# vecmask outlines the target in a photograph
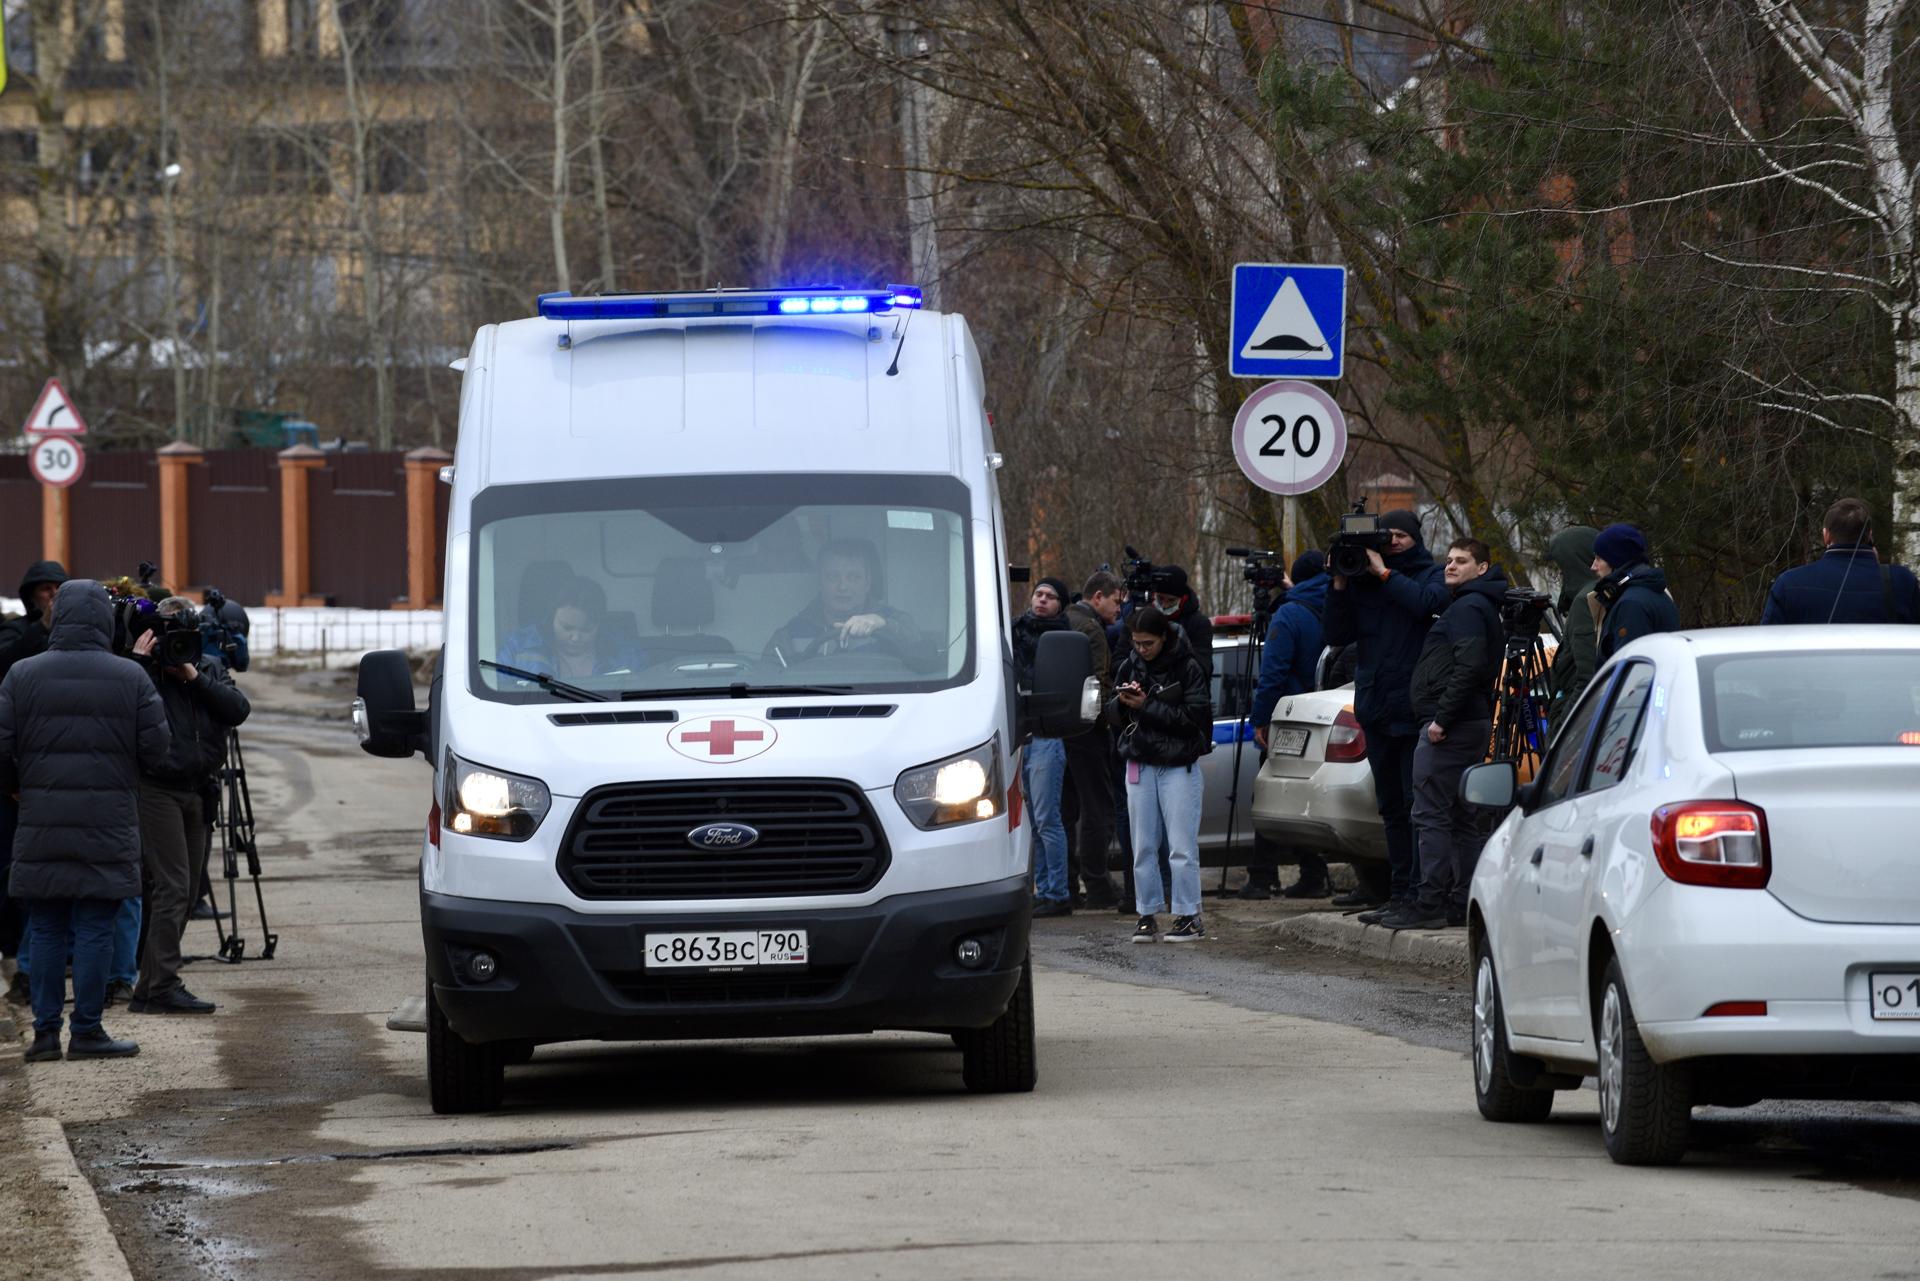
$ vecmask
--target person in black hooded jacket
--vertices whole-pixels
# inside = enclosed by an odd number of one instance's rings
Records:
[[[1638,529],[1630,525],[1616,523],[1605,528],[1595,540],[1592,570],[1600,578],[1589,599],[1598,630],[1596,655],[1602,664],[1620,649],[1645,635],[1676,631],[1680,628],[1679,610],[1668,592],[1665,573],[1649,563],[1647,541]]]
[[[1443,572],[1453,601],[1431,628],[1413,671],[1411,704],[1422,725],[1414,757],[1412,822],[1418,849],[1421,878],[1415,901],[1377,920],[1390,929],[1435,928],[1464,923],[1469,880],[1482,844],[1477,815],[1458,799],[1459,780],[1465,769],[1484,760],[1492,729],[1495,687],[1506,648],[1501,606],[1509,584],[1500,570],[1492,566],[1485,543],[1466,537],[1450,544]]]
[[[1117,751],[1126,764],[1126,789],[1134,868],[1135,906],[1140,915],[1133,942],[1150,944],[1160,938],[1156,916],[1169,896],[1175,919],[1167,941],[1184,943],[1202,937],[1198,836],[1203,796],[1203,776],[1195,762],[1211,748],[1212,714],[1211,680],[1187,638],[1165,613],[1152,606],[1136,611],[1129,620],[1134,648],[1116,674],[1116,701],[1121,728]],[[1158,857],[1163,831],[1168,847],[1171,886],[1163,886]]]
[[[1447,607],[1449,596],[1442,572],[1422,542],[1418,520],[1410,510],[1385,512],[1379,523],[1393,538],[1387,553],[1369,552],[1369,572],[1353,581],[1334,575],[1325,615],[1325,641],[1334,648],[1357,642],[1354,713],[1361,724],[1388,849],[1391,907],[1411,901],[1418,884],[1411,820],[1413,760],[1419,727],[1410,701],[1411,674],[1434,617]],[[1334,906],[1353,906],[1366,902],[1365,882],[1356,895],[1334,899]]]
[[[1047,917],[1072,914],[1066,834],[1061,810],[1065,767],[1065,745],[1061,739],[1036,736],[1028,741],[1021,754],[1021,782],[1034,832],[1033,911],[1036,916]],[[1062,579],[1041,578],[1032,592],[1029,610],[1015,619],[1011,627],[1011,642],[1017,681],[1021,689],[1032,689],[1039,638],[1047,633],[1073,630],[1063,611],[1071,595]]]
[[[31,565],[20,582],[19,593],[25,613],[22,617],[0,621],[0,681],[17,661],[45,652],[49,635],[46,620],[58,588],[68,577],[62,564],[48,560]],[[13,956],[19,953],[24,916],[19,904],[8,897],[6,886],[11,859],[11,848],[19,811],[11,796],[0,788],[0,955]],[[22,1002],[28,1000],[26,973],[16,973],[9,996]]]
[[[53,607],[48,652],[19,662],[0,683],[0,791],[18,794],[20,814],[8,891],[28,902],[33,954],[43,959],[30,971],[35,1034],[27,1059],[58,1059],[66,983],[67,934],[72,930],[73,1021],[68,1058],[137,1054],[137,1044],[111,1038],[101,1025],[116,918],[121,902],[140,893],[139,768],[152,768],[166,758],[171,740],[159,695],[135,663],[112,654],[113,611],[104,588],[89,579],[61,584]]]

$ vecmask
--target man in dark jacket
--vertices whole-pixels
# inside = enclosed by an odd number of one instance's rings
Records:
[[[0,791],[18,793],[21,810],[8,889],[27,902],[34,964],[31,977],[35,1035],[27,1060],[59,1059],[68,931],[73,933],[73,1025],[67,1053],[72,1059],[137,1054],[137,1044],[111,1038],[101,1025],[115,917],[122,901],[140,893],[139,769],[157,767],[167,756],[171,740],[160,698],[137,665],[112,653],[113,614],[104,588],[89,579],[61,584],[52,611],[48,652],[17,663],[0,684]]]
[[[1419,728],[1409,697],[1413,669],[1434,617],[1450,603],[1444,576],[1423,543],[1417,517],[1405,509],[1386,512],[1379,521],[1393,539],[1387,553],[1369,552],[1369,571],[1355,581],[1333,575],[1325,620],[1325,640],[1335,647],[1357,642],[1355,713],[1365,735],[1366,751],[1388,848],[1390,871],[1390,907],[1410,902],[1418,886],[1411,822],[1413,760]]]
[[[1032,910],[1036,917],[1068,916],[1071,909],[1065,832],[1061,812],[1066,750],[1061,739],[1035,736],[1028,740],[1021,753],[1021,782],[1034,832],[1033,876],[1035,896]],[[1039,640],[1047,633],[1070,631],[1071,625],[1063,614],[1069,594],[1063,580],[1050,577],[1040,579],[1032,592],[1029,609],[1013,621],[1011,641],[1017,681],[1023,689],[1032,689]]]
[[[133,1013],[212,1013],[215,1005],[193,995],[180,980],[181,940],[203,871],[211,818],[205,799],[215,774],[224,762],[228,731],[242,723],[251,710],[246,696],[225,677],[216,658],[159,670],[151,658],[157,634],[150,631],[139,637],[134,646],[159,693],[169,724],[172,744],[164,759],[141,770],[139,813],[143,850],[146,926],[139,978],[127,1008]],[[192,602],[173,596],[161,602],[156,612],[161,619],[192,622]]]
[[[1591,612],[1598,626],[1597,658],[1602,662],[1641,636],[1679,630],[1680,624],[1677,606],[1668,594],[1665,573],[1649,563],[1647,544],[1641,532],[1631,525],[1615,523],[1596,536],[1592,570],[1599,578],[1591,598]]]
[[[1589,598],[1598,579],[1592,569],[1594,544],[1599,532],[1591,526],[1577,525],[1560,531],[1549,541],[1548,552],[1561,574],[1561,588],[1555,605],[1563,623],[1562,634],[1551,665],[1548,723],[1557,725],[1589,683],[1597,667],[1597,631]]]
[[[1191,588],[1187,572],[1181,566],[1165,566],[1159,570],[1155,587],[1152,593],[1152,603],[1182,629],[1193,651],[1211,679],[1214,664],[1212,619],[1201,608]]]
[[[20,584],[19,593],[25,613],[21,618],[0,621],[0,681],[15,662],[46,651],[48,631],[45,621],[58,587],[68,579],[63,566],[57,561],[40,561],[29,567]],[[11,795],[0,789],[0,955],[17,956],[25,917],[19,905],[7,895],[6,886],[18,809]],[[23,1002],[28,999],[26,974],[16,973],[9,996]]]
[[[1066,756],[1067,795],[1074,803],[1065,805],[1069,854],[1078,858],[1080,879],[1086,884],[1086,905],[1097,910],[1111,910],[1118,904],[1118,895],[1107,861],[1113,826],[1114,800],[1111,783],[1113,768],[1111,733],[1105,716],[1088,730],[1063,740]],[[1122,580],[1110,571],[1097,571],[1084,582],[1081,597],[1064,611],[1068,623],[1088,639],[1105,709],[1111,706],[1114,692],[1111,655],[1106,636],[1106,626],[1119,620],[1125,592]]]
[[[1312,549],[1295,559],[1262,646],[1261,668],[1249,710],[1254,736],[1264,759],[1269,747],[1269,725],[1281,698],[1315,689],[1316,668],[1323,645],[1322,619],[1331,582],[1324,571],[1325,553]],[[1254,852],[1248,864],[1248,882],[1239,897],[1256,900],[1269,898],[1278,887],[1277,868],[1282,853],[1276,844],[1256,834]],[[1327,871],[1325,860],[1312,851],[1298,852],[1301,877],[1281,895],[1290,898],[1326,897]]]
[[[1863,501],[1847,497],[1832,505],[1823,521],[1824,554],[1818,561],[1785,571],[1770,588],[1761,624],[1889,623],[1920,623],[1920,581],[1904,566],[1880,564],[1873,542],[1869,510]]]
[[[1476,815],[1458,799],[1459,779],[1467,768],[1484,760],[1492,729],[1494,690],[1505,650],[1501,606],[1508,584],[1502,572],[1491,566],[1488,548],[1477,539],[1456,539],[1449,547],[1443,573],[1453,600],[1429,632],[1412,675],[1411,703],[1422,726],[1414,758],[1412,819],[1419,855],[1421,882],[1415,901],[1381,917],[1378,923],[1392,929],[1439,928],[1464,921],[1470,878],[1482,843]]]

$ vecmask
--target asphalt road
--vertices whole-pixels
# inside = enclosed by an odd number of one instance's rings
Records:
[[[1591,1092],[1562,1095],[1552,1124],[1494,1127],[1475,1114],[1464,1050],[1465,994],[1443,979],[1276,948],[1253,914],[1222,911],[1217,936],[1191,948],[1133,948],[1117,915],[1042,922],[1037,947],[1042,1082],[1034,1095],[975,1099],[961,1092],[958,1057],[945,1039],[899,1036],[805,1042],[549,1047],[509,1077],[507,1108],[490,1116],[440,1119],[427,1109],[421,1036],[385,1031],[385,1017],[422,982],[413,867],[426,800],[426,766],[361,757],[343,726],[264,716],[247,730],[279,955],[234,966],[196,962],[187,982],[222,1007],[211,1019],[110,1016],[109,1028],[142,1040],[137,1061],[32,1066],[32,1110],[59,1117],[139,1278],[972,1277],[1523,1275],[1574,1277],[1920,1277],[1920,1111],[1815,1107],[1701,1115],[1701,1150],[1672,1171],[1621,1170],[1603,1156]],[[188,951],[211,952],[212,927],[194,925]],[[241,921],[255,952],[260,931],[250,906]]]

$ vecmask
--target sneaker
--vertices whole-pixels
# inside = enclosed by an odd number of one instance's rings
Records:
[[[1074,912],[1070,900],[1062,900],[1036,899],[1031,915],[1035,918],[1046,918],[1070,916]]]
[[[1389,900],[1388,902],[1372,910],[1359,913],[1357,918],[1361,923],[1370,925],[1381,923],[1383,919],[1398,912],[1402,907],[1406,906],[1406,900]]]
[[[1168,943],[1179,943],[1199,940],[1205,936],[1200,915],[1177,916],[1172,928],[1165,937]]]
[[[209,1014],[216,1010],[216,1004],[196,997],[182,985],[159,994],[130,1000],[127,1007],[130,1013],[141,1014]]]
[[[1427,907],[1413,901],[1376,922],[1386,929],[1397,931],[1411,929],[1444,929],[1447,921],[1444,909]]]
[[[1323,879],[1310,882],[1302,879],[1280,891],[1280,897],[1287,899],[1316,899],[1327,898],[1331,892],[1330,887]]]
[[[89,1033],[74,1032],[70,1036],[67,1053],[69,1059],[117,1057],[130,1057],[138,1054],[140,1046],[132,1040],[115,1040],[102,1028]]]
[[[202,898],[196,902],[189,914],[188,920],[214,920],[219,919],[221,914],[213,905]]]
[[[1247,901],[1265,901],[1274,898],[1274,890],[1269,886],[1250,881],[1235,894],[1236,899]]]
[[[1141,915],[1132,936],[1132,942],[1136,944],[1149,944],[1156,943],[1160,937],[1156,918],[1152,915]]]
[[[62,1056],[59,1034],[56,1030],[36,1033],[33,1041],[25,1053],[24,1061],[29,1063],[47,1060],[60,1060]]]
[[[109,983],[105,992],[104,1003],[107,1007],[111,1007],[130,997],[134,989],[133,984],[123,980],[116,980]]]

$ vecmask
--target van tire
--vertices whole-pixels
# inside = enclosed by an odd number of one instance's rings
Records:
[[[963,1082],[972,1093],[1031,1093],[1038,1081],[1031,965],[1030,957],[1022,966],[1019,984],[1005,1011],[988,1027],[963,1031],[955,1035],[963,1056]]]
[[[431,1107],[436,1114],[447,1115],[495,1110],[500,1106],[504,1089],[504,1072],[506,1056],[501,1046],[469,1043],[452,1029],[436,1000],[430,979],[426,990],[428,1079]]]

